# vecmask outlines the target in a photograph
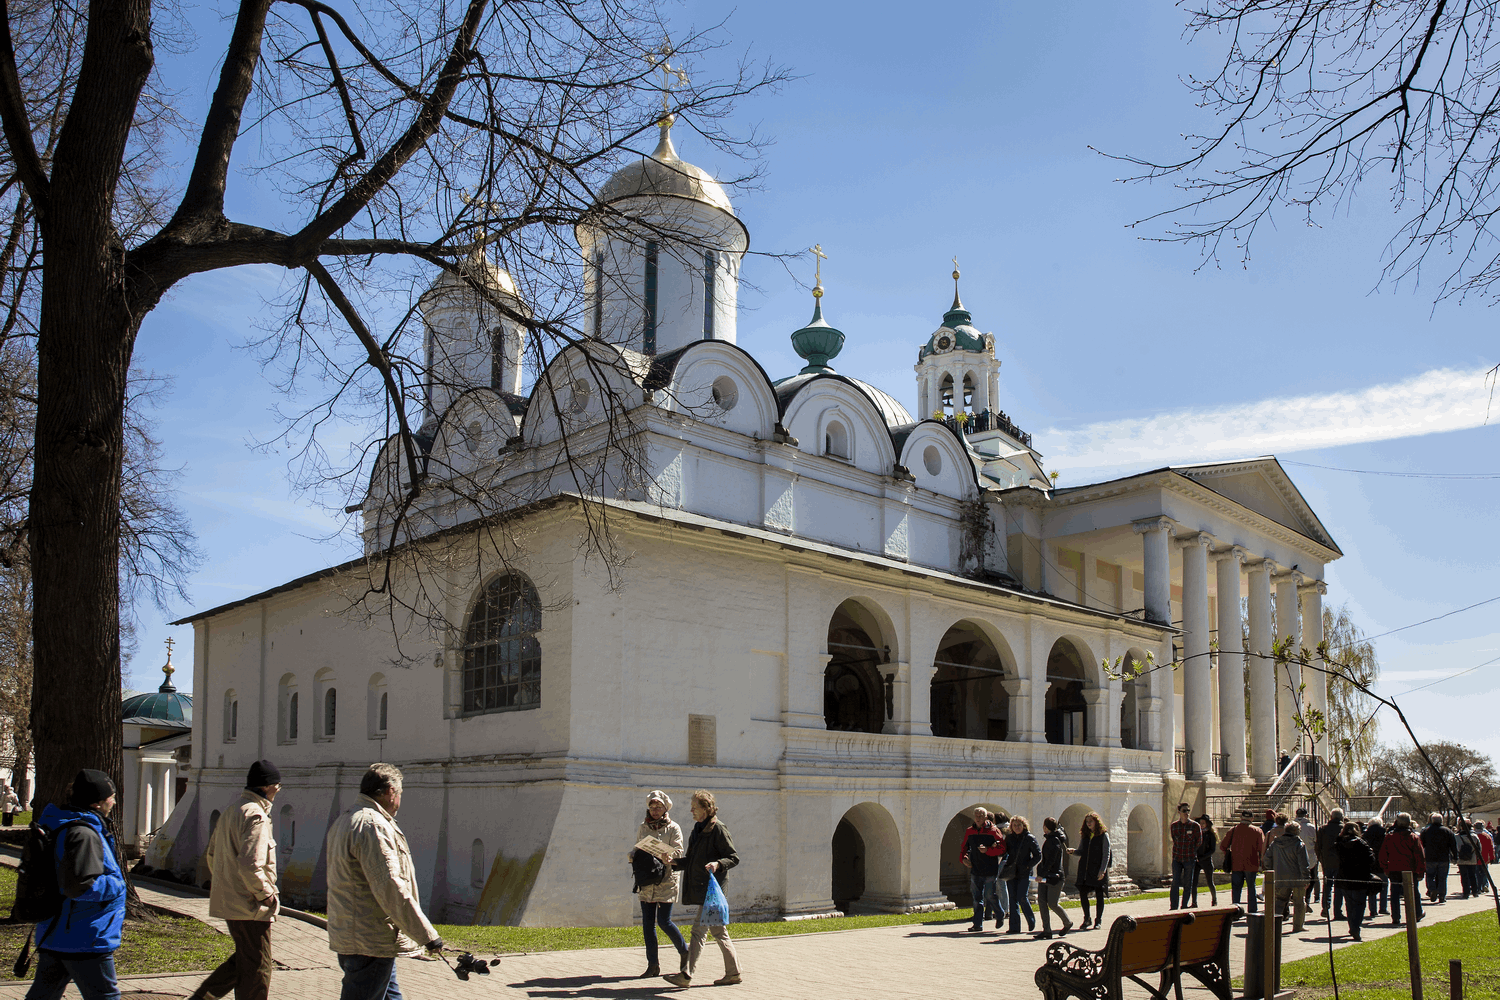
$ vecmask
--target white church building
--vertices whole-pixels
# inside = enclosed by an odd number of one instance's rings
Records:
[[[943,907],[967,894],[956,852],[967,814],[977,804],[1031,819],[1058,815],[1074,837],[1084,812],[1099,811],[1112,833],[1118,878],[1150,879],[1169,869],[1166,825],[1182,797],[1200,807],[1264,789],[1284,755],[1305,751],[1293,722],[1299,680],[1272,674],[1272,618],[1310,649],[1320,641],[1325,565],[1342,554],[1275,458],[1164,468],[1094,485],[1055,488],[1031,439],[1001,409],[1000,357],[956,295],[935,331],[914,331],[916,409],[832,367],[845,337],[825,319],[818,286],[810,323],[790,335],[805,368],[769,375],[736,341],[737,283],[749,236],[720,185],[674,152],[666,119],[657,151],[615,174],[600,200],[640,226],[577,230],[590,270],[588,340],[562,351],[524,388],[524,326],[493,308],[496,299],[527,315],[509,276],[481,258],[423,295],[430,387],[417,460],[423,490],[398,524],[413,461],[394,439],[373,467],[363,512],[369,556],[191,616],[196,717],[187,791],[147,862],[193,874],[218,814],[235,801],[251,761],[270,757],[284,774],[276,807],[283,893],[292,901],[316,902],[325,889],[324,831],[352,801],[367,763],[390,760],[406,773],[400,821],[414,850],[424,901],[438,921],[539,925],[626,924],[638,918],[625,856],[651,788],[668,789],[686,830],[691,790],[712,789],[743,860],[727,884],[736,919]],[[389,565],[398,614],[361,620],[345,609]],[[1320,708],[1323,675],[1309,672],[1303,698]],[[421,560],[380,558],[392,535]],[[1147,661],[1156,666],[1133,678],[1103,665]],[[514,498],[487,509],[476,497]]]

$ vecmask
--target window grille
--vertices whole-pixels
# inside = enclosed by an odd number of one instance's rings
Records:
[[[472,612],[466,635],[463,664],[463,709],[465,713],[479,713],[536,707],[540,702],[541,649],[537,635],[540,629],[540,604],[537,592],[529,581],[517,575],[505,575],[488,584]]]
[[[656,352],[657,330],[658,255],[658,245],[654,242],[647,242],[646,247],[644,286],[644,302],[645,312],[643,338],[643,353],[653,356]]]

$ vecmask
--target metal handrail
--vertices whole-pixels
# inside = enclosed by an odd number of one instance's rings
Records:
[[[1287,766],[1280,772],[1272,783],[1266,794],[1269,799],[1275,799],[1276,793],[1283,780],[1296,768],[1304,755],[1300,752],[1292,756]],[[1283,798],[1289,793],[1283,793]]]

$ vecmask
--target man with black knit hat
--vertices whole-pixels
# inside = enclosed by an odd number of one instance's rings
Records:
[[[70,980],[76,985],[84,1000],[119,998],[113,957],[120,944],[126,901],[126,884],[106,818],[115,804],[115,785],[105,772],[83,768],[72,782],[67,809],[48,803],[37,823],[50,833],[56,832],[56,877],[62,900],[58,916],[38,922],[34,930],[38,956],[35,978],[26,1000],[60,1000]]]
[[[270,927],[280,907],[277,890],[276,843],[272,832],[271,805],[280,788],[281,774],[275,765],[266,759],[252,764],[239,802],[221,816],[211,836],[206,856],[211,873],[210,916],[225,919],[236,951],[192,993],[193,1000],[222,997],[233,988],[236,1000],[267,1000],[273,967]]]

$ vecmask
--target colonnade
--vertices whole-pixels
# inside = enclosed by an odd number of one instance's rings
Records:
[[[1213,774],[1214,696],[1211,671],[1217,659],[1218,738],[1225,758],[1222,776],[1228,780],[1274,778],[1281,753],[1324,752],[1325,737],[1307,737],[1298,716],[1308,707],[1327,716],[1326,673],[1291,662],[1278,666],[1272,649],[1278,640],[1288,640],[1292,651],[1307,649],[1318,663],[1317,649],[1323,640],[1322,601],[1327,585],[1268,557],[1254,557],[1242,546],[1221,542],[1208,532],[1195,531],[1176,536],[1177,525],[1165,516],[1133,521],[1134,530],[1142,535],[1146,618],[1161,623],[1171,624],[1171,547],[1181,550],[1183,745],[1187,751],[1186,777],[1199,780]],[[1217,621],[1209,621],[1209,563],[1216,569]],[[1251,752],[1247,761],[1244,691],[1247,670],[1249,679]],[[1241,620],[1240,597],[1247,596],[1248,622]],[[1243,631],[1248,624],[1249,649],[1244,648]],[[1272,621],[1273,590],[1275,603],[1275,633]]]
[[[964,411],[963,390],[965,375],[972,375],[972,400],[968,410],[976,414],[994,409],[998,394],[998,363],[979,355],[961,353],[953,355],[954,363],[949,365],[938,364],[936,358],[930,358],[918,367],[919,419],[926,419],[942,408],[942,386],[946,376],[953,384],[953,412]]]

